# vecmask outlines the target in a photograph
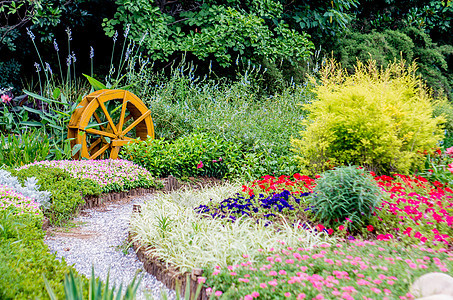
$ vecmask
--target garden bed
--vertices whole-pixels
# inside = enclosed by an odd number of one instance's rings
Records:
[[[194,269],[190,272],[182,273],[175,267],[146,253],[149,248],[146,247],[137,242],[132,242],[132,236],[130,233],[129,239],[135,252],[136,252],[138,258],[143,264],[146,271],[164,284],[167,288],[175,290],[179,283],[181,294],[184,295],[184,293],[188,278],[190,286],[191,296],[192,298],[194,296],[200,281],[204,279],[202,269]],[[205,300],[209,299],[206,293],[206,287],[202,287],[199,296],[195,300]]]

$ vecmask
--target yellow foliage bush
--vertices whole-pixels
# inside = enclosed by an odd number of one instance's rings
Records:
[[[304,171],[312,174],[321,172],[334,166],[352,164],[361,165],[370,170],[381,173],[398,172],[406,173],[410,170],[422,166],[424,159],[421,153],[434,147],[443,137],[442,125],[445,121],[442,116],[433,118],[432,99],[429,92],[419,77],[415,73],[417,68],[415,64],[407,65],[404,60],[396,61],[385,68],[377,68],[374,60],[364,63],[358,62],[351,76],[334,60],[329,60],[321,70],[321,83],[315,86],[316,100],[303,106],[310,114],[302,123],[301,139],[292,139],[292,146],[300,165]]]

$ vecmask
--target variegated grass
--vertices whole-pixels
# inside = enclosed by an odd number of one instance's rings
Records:
[[[254,260],[260,249],[266,249],[286,247],[299,247],[308,248],[324,242],[329,242],[329,238],[324,235],[300,228],[296,225],[284,223],[267,226],[263,223],[244,217],[233,223],[229,223],[223,220],[197,214],[191,206],[207,202],[209,197],[217,194],[216,202],[223,197],[223,193],[228,194],[228,188],[215,187],[197,192],[186,191],[180,194],[160,194],[148,199],[142,207],[140,214],[132,215],[130,232],[134,235],[133,240],[148,248],[146,253],[176,267],[183,273],[194,268],[207,268],[217,266],[235,265],[243,261],[243,255],[248,255],[250,261]]]

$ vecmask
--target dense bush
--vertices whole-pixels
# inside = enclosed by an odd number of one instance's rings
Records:
[[[453,86],[453,78],[448,65],[449,56],[453,55],[453,46],[449,45],[438,45],[432,41],[429,35],[417,28],[412,27],[399,30],[392,30],[388,29],[381,32],[374,31],[370,33],[366,33],[354,31],[337,40],[334,50],[335,55],[347,70],[353,72],[357,59],[363,62],[371,58],[376,61],[378,66],[386,66],[391,63],[396,59],[402,58],[410,62],[416,60],[418,67],[417,73],[422,75],[427,84],[437,92],[446,94],[451,98],[451,93]]]
[[[42,274],[48,278],[50,284],[59,299],[63,298],[64,294],[63,285],[63,281],[65,276],[72,268],[66,265],[66,263],[57,259],[55,255],[48,252],[48,247],[43,243],[44,233],[41,228],[42,224],[42,217],[31,214],[19,214],[11,207],[5,210],[0,210],[0,299],[43,299],[47,297]]]
[[[358,63],[354,74],[349,75],[334,61],[330,61],[321,72],[322,84],[317,85],[315,89],[319,99],[304,107],[311,112],[308,118],[301,123],[305,131],[301,131],[302,138],[293,140],[294,150],[297,154],[301,167],[313,174],[340,165],[355,164],[380,172],[389,172],[394,171],[407,172],[412,168],[422,168],[425,159],[420,153],[433,148],[443,136],[440,126],[444,121],[441,117],[433,118],[431,99],[423,84],[415,74],[416,68],[414,64],[408,66],[402,61],[392,63],[384,69],[379,69],[373,60],[366,64]]]
[[[98,195],[101,193],[101,187],[95,182],[88,179],[77,179],[71,176],[69,172],[56,168],[50,168],[39,166],[32,166],[28,168],[20,170],[11,170],[12,175],[18,177],[19,181],[24,182],[26,178],[33,177],[37,178],[41,190],[51,192],[50,208],[44,211],[44,213],[49,219],[52,224],[60,224],[62,221],[70,219],[78,210],[83,203],[83,196]]]
[[[204,134],[191,134],[191,135],[177,139],[173,142],[166,141],[160,139],[143,141],[131,143],[124,147],[125,152],[122,156],[127,159],[144,167],[151,172],[154,176],[163,177],[170,175],[178,177],[200,176],[204,175],[221,178],[229,172],[228,167],[231,163],[241,158],[242,154],[240,147],[236,143],[227,142],[215,137]]]
[[[442,146],[445,149],[453,146],[453,105],[450,101],[445,98],[438,98],[434,103],[433,110],[433,114],[436,118],[438,116],[443,116],[445,119],[444,127],[445,131],[445,137]]]
[[[347,167],[340,167],[324,172],[316,182],[317,184],[309,201],[314,208],[315,214],[320,221],[330,225],[337,223],[343,223],[346,219],[350,219],[349,226],[357,228],[363,226],[371,217],[376,207],[380,205],[382,195],[376,182],[370,174],[365,170],[356,166],[349,166]]]
[[[256,151],[252,151],[239,142],[228,141],[221,137],[204,133],[194,133],[179,138],[173,141],[168,141],[160,139],[140,141],[126,145],[119,156],[146,168],[153,176],[162,177],[170,175],[182,178],[193,176],[210,176],[219,178],[228,177],[244,177],[250,180],[271,173],[295,173],[296,169],[295,163],[291,157],[286,156],[278,157],[274,155]]]

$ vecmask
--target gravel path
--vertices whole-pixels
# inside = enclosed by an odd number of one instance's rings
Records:
[[[127,248],[127,239],[129,219],[132,209],[132,205],[142,203],[147,198],[153,196],[149,195],[120,202],[110,203],[103,207],[84,210],[79,217],[74,219],[74,223],[80,223],[81,227],[55,229],[46,237],[45,242],[52,252],[56,252],[59,258],[64,257],[66,262],[70,265],[74,264],[75,269],[90,278],[93,265],[96,276],[105,281],[110,268],[110,286],[123,284],[123,288],[131,282],[137,272],[144,276],[138,290],[137,299],[160,299],[160,292],[164,285],[153,276],[147,273],[132,248]],[[172,291],[169,299],[175,299]]]

